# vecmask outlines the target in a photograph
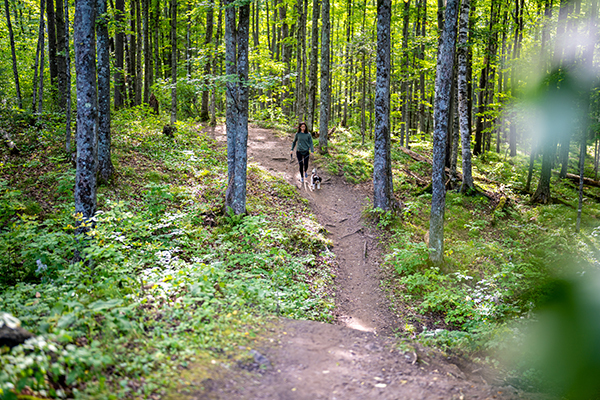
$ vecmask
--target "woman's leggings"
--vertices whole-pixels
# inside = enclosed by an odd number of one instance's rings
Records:
[[[309,152],[301,152],[297,151],[296,153],[299,165],[299,169],[301,177],[303,178],[305,173],[308,169],[309,156]]]

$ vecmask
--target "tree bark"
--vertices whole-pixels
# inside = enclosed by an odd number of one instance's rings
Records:
[[[171,0],[171,86],[171,109],[170,124],[174,125],[177,119],[177,4],[178,6],[177,0]]]
[[[136,27],[135,31],[136,49],[135,75],[134,79],[135,93],[134,104],[138,107],[142,102],[142,48],[143,40],[141,18],[141,9],[140,0],[135,0],[135,15]]]
[[[40,34],[39,38],[40,54],[40,64],[39,77],[38,104],[37,110],[38,118],[39,119],[43,110],[44,75],[45,57],[45,36],[44,32],[45,28],[44,17],[44,8],[42,4],[40,18]],[[44,0],[40,1],[43,4]]]
[[[124,63],[124,35],[122,27],[125,5],[124,0],[115,0],[115,20],[117,25],[115,39],[115,69],[113,78],[114,80],[114,96],[113,100],[115,109],[119,109],[124,106],[125,92]]]
[[[56,42],[57,50],[56,58],[57,74],[57,103],[59,111],[64,111],[66,106],[66,92],[71,89],[69,84],[67,86],[66,56],[65,45],[66,37],[65,26],[66,28],[65,20],[64,9],[62,0],[56,0],[55,7]]]
[[[309,74],[309,85],[308,98],[307,117],[306,122],[308,131],[313,133],[313,127],[315,115],[316,103],[317,78],[318,58],[318,48],[319,40],[318,36],[319,28],[318,24],[320,11],[319,0],[313,0],[311,42],[311,54]]]
[[[10,41],[11,48],[12,62],[13,74],[15,82],[17,101],[18,106],[21,110],[23,107],[19,79],[19,75],[17,65],[17,60],[16,55],[14,35],[11,22],[9,8],[9,4],[8,0],[5,0],[5,10]]]
[[[97,136],[98,116],[96,84],[95,36],[96,0],[76,0],[74,28],[75,58],[77,97],[77,164],[74,197],[75,197],[75,210],[82,218],[81,222],[85,223],[95,215],[97,203],[96,196],[97,148]]]
[[[429,236],[430,258],[434,264],[442,264],[444,251],[443,242],[443,234],[445,203],[445,175],[444,168],[446,145],[449,118],[451,83],[456,41],[456,29],[458,10],[458,0],[447,0],[444,27],[442,34],[437,61],[435,89],[434,116],[434,137],[432,183],[432,199]]]
[[[228,164],[228,185],[226,195],[226,208],[237,215],[246,214],[246,193],[248,118],[248,52],[249,30],[249,14],[250,8],[249,4],[239,7],[239,20],[236,28],[236,9],[232,4],[233,0],[229,0],[225,18],[226,28],[225,38],[226,44],[226,72],[228,76],[226,93],[227,99],[227,116],[226,120],[228,144],[227,148]]]
[[[159,27],[160,17],[160,0],[156,0],[153,8],[154,12],[153,17],[153,30],[155,35],[154,38],[154,55],[155,59],[154,61],[155,71],[154,78],[157,80],[162,78],[161,68],[161,64],[159,48],[160,26]]]
[[[56,57],[57,50],[56,39],[56,25],[54,5],[54,0],[47,0],[46,9],[47,22],[48,44],[48,55],[50,78],[51,87],[51,91],[55,91],[57,86],[57,79],[58,75]],[[56,0],[59,2],[62,0]],[[54,98],[54,92],[53,95]]]
[[[217,90],[216,85],[213,85],[211,91],[210,117],[210,122],[212,126],[216,126]],[[220,6],[219,8],[218,21],[217,26],[217,30],[215,40],[215,49],[219,48],[220,44],[222,27],[222,10]],[[213,62],[212,69],[215,74],[220,73],[221,67],[217,68],[220,58],[216,57],[213,57]]]
[[[468,97],[467,72],[468,64],[467,60],[468,54],[467,41],[469,28],[470,0],[462,0],[460,14],[460,20],[457,50],[458,54],[458,106],[462,153],[462,163],[463,181],[460,189],[461,193],[469,193],[474,190],[474,186],[472,174],[471,151],[471,130],[469,118]]]
[[[386,211],[394,208],[392,172],[391,168],[390,133],[390,76],[391,30],[391,0],[378,0],[377,5],[377,61],[375,108],[375,131],[373,180],[374,190],[374,208]]]
[[[330,72],[330,4],[329,0],[322,0],[322,20],[323,22],[321,40],[321,81],[320,104],[319,145],[321,153],[327,153],[328,141],[328,125],[330,109],[330,97],[331,93],[329,84]]]
[[[209,82],[208,77],[211,73],[211,58],[209,57],[205,65],[204,70],[204,76],[205,88],[202,93],[202,99],[200,119],[202,121],[207,121],[210,119],[209,110],[209,93],[208,84]],[[206,17],[206,30],[204,43],[205,47],[210,46],[211,42],[212,42],[214,18],[213,8],[214,6],[214,0],[208,5]]]
[[[298,121],[304,121],[306,110],[306,66],[307,62],[306,51],[306,35],[307,5],[304,0],[297,0],[298,25],[297,36],[298,47],[297,50],[297,67],[296,90],[297,103],[296,114]]]
[[[410,15],[410,0],[404,1],[403,20],[403,30],[402,51],[403,55],[401,68],[402,72],[402,87],[401,92],[403,93],[402,108],[402,116],[401,137],[400,144],[403,146],[408,147],[408,132],[410,115],[409,114],[409,92],[408,87],[409,63],[408,42]],[[406,139],[406,145],[405,142],[405,137]]]
[[[67,152],[70,152],[71,142],[71,111],[72,106],[71,85],[71,74],[70,51],[69,21],[69,0],[64,0],[65,32],[65,49],[64,47],[65,55],[65,83],[66,89],[65,93],[66,101],[66,123],[65,121],[66,131],[65,146]]]
[[[111,121],[110,100],[110,70],[109,47],[109,41],[107,7],[107,0],[97,0],[97,23],[96,27],[97,37],[97,54],[98,76],[98,179],[102,182],[108,182],[113,175],[114,169],[111,158],[111,136],[110,127]]]
[[[150,44],[149,31],[149,0],[142,0],[143,28],[143,36],[144,58],[144,69],[143,92],[143,103],[148,104],[150,95],[151,77],[153,68],[152,63],[152,57]]]
[[[32,110],[35,114],[36,111],[38,91],[38,68],[39,70],[39,74],[41,77],[40,81],[43,82],[43,78],[44,62],[43,58],[44,50],[44,16],[45,4],[44,0],[40,0],[40,15],[38,33],[38,39],[35,62],[34,65],[34,74],[32,86],[33,91],[32,102]],[[41,90],[40,93],[41,96]]]

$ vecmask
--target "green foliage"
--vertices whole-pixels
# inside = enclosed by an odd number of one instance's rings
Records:
[[[20,318],[24,327],[38,335],[36,340],[0,354],[0,387],[6,397],[18,394],[26,385],[40,396],[86,398],[125,398],[150,396],[173,384],[177,365],[193,361],[196,354],[213,349],[229,351],[248,341],[263,320],[272,315],[330,321],[333,302],[327,288],[332,284],[334,259],[322,227],[309,215],[293,189],[280,179],[268,176],[260,181],[267,188],[248,200],[258,212],[245,216],[221,215],[227,161],[223,151],[208,136],[198,133],[195,124],[179,123],[176,143],[161,135],[160,122],[143,108],[135,108],[129,120],[126,113],[115,114],[114,158],[119,169],[131,171],[99,191],[99,211],[89,232],[74,236],[77,219],[72,214],[73,171],[46,171],[46,183],[59,189],[58,203],[51,212],[40,216],[26,214],[28,201],[21,191],[0,179],[0,266],[0,309]],[[249,179],[256,179],[256,170],[250,169]]]

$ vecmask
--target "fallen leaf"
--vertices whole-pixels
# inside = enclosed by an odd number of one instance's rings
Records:
[[[387,385],[383,383],[380,383],[373,385],[378,388],[385,388]]]

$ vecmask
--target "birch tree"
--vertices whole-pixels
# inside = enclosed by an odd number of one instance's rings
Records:
[[[444,20],[444,28],[442,32],[437,60],[435,87],[434,118],[434,130],[432,184],[432,201],[430,218],[429,245],[431,249],[430,258],[433,263],[440,265],[443,261],[443,232],[445,205],[445,173],[446,143],[448,128],[451,97],[452,74],[456,40],[456,28],[458,12],[458,0],[448,0]]]
[[[97,146],[98,106],[97,108],[95,31],[96,9],[96,0],[77,0],[75,4],[74,36],[77,100],[77,129],[76,133],[77,149],[76,176],[74,196],[76,213],[80,214],[84,223],[92,217],[96,211],[97,201],[96,196]]]
[[[374,187],[374,209],[388,210],[393,207],[393,187],[391,165],[390,138],[390,64],[391,42],[390,36],[391,20],[391,0],[378,0],[377,5],[377,61],[375,104],[375,130],[373,183]]]

